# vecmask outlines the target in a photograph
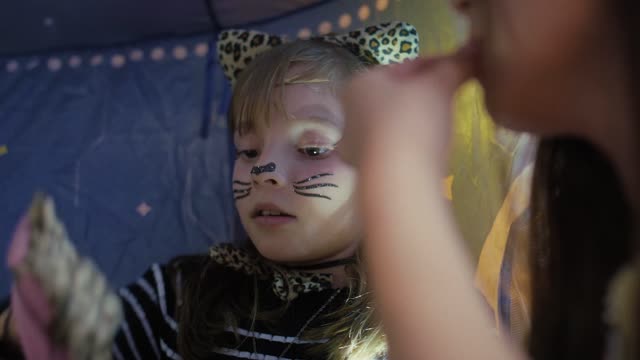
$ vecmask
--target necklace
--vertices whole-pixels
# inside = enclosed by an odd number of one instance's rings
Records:
[[[297,339],[310,324],[314,320],[321,314],[324,310],[341,292],[343,288],[339,288],[329,297],[327,301],[325,301],[315,313],[304,323],[295,336],[294,339]],[[281,359],[290,349],[293,344],[293,340],[292,342],[288,344],[279,356],[278,359]]]
[[[310,265],[306,265],[290,266],[285,265],[284,267],[288,269],[305,271],[312,270],[316,270],[325,269],[342,265],[354,264],[356,261],[355,257],[350,257],[350,258],[334,260]]]

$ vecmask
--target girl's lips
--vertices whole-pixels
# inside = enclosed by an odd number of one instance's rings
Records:
[[[257,216],[252,219],[259,225],[272,227],[286,225],[296,221],[296,218],[293,216]]]
[[[255,206],[251,214],[251,218],[259,225],[272,227],[277,226],[285,225],[294,222],[296,219],[296,217],[285,211],[276,205],[272,203],[260,203]]]
[[[260,203],[255,206],[251,212],[251,218],[255,218],[259,216],[269,215],[273,215],[277,216],[280,215],[285,216],[296,217],[295,216],[285,211],[276,205],[272,203]]]

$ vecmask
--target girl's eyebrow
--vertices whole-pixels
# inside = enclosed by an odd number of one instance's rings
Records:
[[[233,137],[233,142],[236,147],[239,143],[243,143],[252,142],[256,141],[257,137],[254,131],[253,131],[245,133],[241,137],[239,134],[235,133]]]
[[[334,121],[329,121],[326,119],[314,117],[315,118],[311,118],[297,119],[296,121],[292,126],[290,132],[290,136],[295,139],[299,139],[307,131],[314,130],[318,131],[323,134],[329,138],[337,141],[341,136],[341,131],[339,127],[335,125]]]
[[[328,118],[313,116],[314,117],[310,117],[296,118],[297,123],[298,122],[307,123],[324,127],[327,127],[338,128],[337,124],[336,124],[335,120]]]
[[[338,116],[325,106],[321,104],[309,104],[301,107],[291,114],[296,120],[300,120],[312,122],[324,123],[328,123],[335,127],[341,128],[340,127],[337,120]]]
[[[285,79],[284,82],[285,85],[300,84],[308,84],[321,83],[325,83],[332,82],[328,79],[322,78],[316,78],[318,79],[302,80],[295,80]]]

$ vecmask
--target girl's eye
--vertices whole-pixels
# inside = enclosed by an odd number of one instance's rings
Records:
[[[243,150],[237,151],[237,154],[236,154],[238,158],[241,157],[248,160],[256,158],[258,155],[258,151],[256,150],[251,149],[247,150]]]
[[[319,159],[327,157],[330,153],[332,149],[332,148],[328,147],[312,146],[308,147],[304,147],[299,149],[298,151],[304,155],[310,158]]]

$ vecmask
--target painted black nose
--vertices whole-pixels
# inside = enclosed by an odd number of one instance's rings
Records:
[[[263,173],[274,172],[276,169],[276,165],[273,161],[263,166],[253,166],[250,173],[253,175],[259,175]]]

